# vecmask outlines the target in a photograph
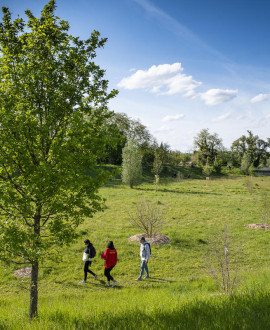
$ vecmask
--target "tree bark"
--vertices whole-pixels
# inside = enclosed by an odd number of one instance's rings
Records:
[[[34,261],[32,264],[31,280],[30,289],[30,301],[29,318],[30,320],[36,316],[37,316],[38,296],[38,271],[39,265],[38,261]]]
[[[31,280],[30,287],[30,299],[29,318],[30,320],[37,316],[38,314],[38,277],[39,263],[38,258],[34,258],[32,262]],[[36,237],[35,236],[34,245],[34,250],[38,250],[37,249],[40,243],[40,232],[41,210],[41,206],[39,205],[38,204],[34,218],[34,233]]]

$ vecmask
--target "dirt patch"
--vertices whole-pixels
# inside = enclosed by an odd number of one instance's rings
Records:
[[[266,229],[264,230],[270,229],[270,225],[268,224],[250,224],[246,227],[253,229]]]
[[[158,233],[153,234],[151,238],[147,236],[147,234],[143,233],[145,234],[139,234],[129,237],[128,241],[134,241],[139,243],[140,242],[140,238],[143,236],[145,237],[146,241],[150,242],[151,245],[155,245],[166,244],[170,243],[170,239],[169,237],[162,234]]]
[[[31,268],[29,267],[24,267],[26,268],[22,268],[15,271],[14,274],[15,276],[21,278],[30,277],[31,275]]]

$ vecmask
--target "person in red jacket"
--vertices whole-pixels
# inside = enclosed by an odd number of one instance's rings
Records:
[[[101,258],[105,259],[105,269],[104,274],[107,278],[107,286],[110,286],[110,281],[114,281],[113,282],[112,286],[114,287],[116,285],[117,281],[114,280],[110,273],[112,269],[113,269],[117,262],[117,253],[116,249],[115,249],[112,241],[110,241],[107,246],[107,248],[103,254],[101,254]]]

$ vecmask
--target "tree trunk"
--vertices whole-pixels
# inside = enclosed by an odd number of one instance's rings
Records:
[[[32,264],[31,280],[30,289],[30,302],[29,317],[30,321],[33,317],[37,316],[38,294],[38,268],[39,266],[38,261],[34,261]]]
[[[39,263],[38,258],[34,258],[32,261],[31,283],[30,286],[30,299],[29,318],[30,320],[37,316],[38,314],[38,277]],[[34,250],[38,250],[37,249],[40,243],[40,230],[41,210],[41,206],[37,204],[36,212],[34,218],[34,232],[35,236],[34,245]]]

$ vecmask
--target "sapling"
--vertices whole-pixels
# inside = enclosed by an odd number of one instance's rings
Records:
[[[152,237],[152,235],[162,228],[165,223],[164,213],[162,208],[156,203],[148,201],[141,201],[136,204],[136,207],[134,211],[129,212],[129,220],[131,224],[146,233],[147,237]]]
[[[235,245],[234,242],[229,234],[228,225],[227,225],[224,232],[219,235],[214,236],[210,244],[210,250],[205,258],[205,262],[203,267],[206,272],[211,276],[215,283],[217,290],[224,292],[226,294],[230,294],[234,293],[235,288],[237,284],[239,268],[241,257],[243,252],[242,248],[242,244]]]

